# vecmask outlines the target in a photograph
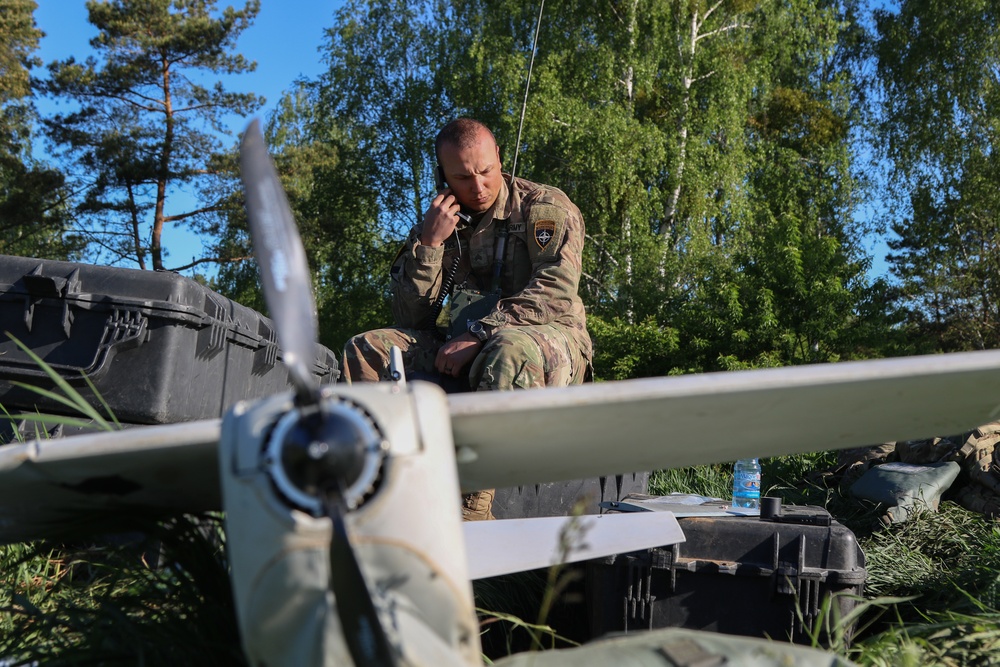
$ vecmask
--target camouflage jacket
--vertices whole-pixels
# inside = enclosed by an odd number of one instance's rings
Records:
[[[518,178],[508,212],[509,185],[506,179],[495,204],[476,224],[459,229],[457,241],[453,234],[442,248],[420,245],[421,223],[414,227],[391,267],[392,306],[396,325],[416,329],[427,322],[454,257],[461,253],[452,289],[466,288],[486,292],[492,288],[499,223],[509,213],[508,236],[499,284],[501,297],[495,308],[482,321],[489,334],[504,327],[549,324],[560,324],[589,360],[593,354],[586,326],[584,306],[578,293],[585,231],[582,214],[561,190]]]

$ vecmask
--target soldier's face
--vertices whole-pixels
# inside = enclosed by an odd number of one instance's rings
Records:
[[[478,141],[472,146],[462,147],[449,143],[442,144],[439,151],[439,158],[448,187],[464,209],[475,212],[484,212],[491,208],[499,195],[503,183],[499,150],[491,136],[485,132],[481,132]]]

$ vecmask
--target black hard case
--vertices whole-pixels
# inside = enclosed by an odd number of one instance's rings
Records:
[[[844,618],[858,603],[867,577],[864,555],[852,531],[836,521],[822,507],[801,506],[787,508],[787,520],[803,522],[786,523],[739,516],[678,518],[687,540],[683,543],[589,562],[586,587],[592,636],[613,632],[668,627],[680,627],[810,644],[812,627],[829,597],[834,617]],[[830,636],[820,631],[819,642],[828,645]],[[844,628],[844,638],[849,642],[853,626]]]
[[[55,383],[6,335],[7,331],[25,344],[89,400],[95,400],[83,376],[90,379],[120,422],[140,424],[170,423],[217,417],[239,400],[261,397],[286,390],[289,386],[272,322],[253,310],[236,303],[189,279],[171,272],[157,272],[0,255],[0,403],[9,413],[19,409],[66,415],[66,406],[13,384],[19,382],[51,389]],[[317,345],[312,372],[321,383],[335,382],[339,374],[336,358],[327,348]]]
[[[640,472],[591,478],[561,482],[543,483],[497,490],[492,509],[497,519],[567,516],[575,513],[590,514],[603,514],[602,503],[620,501],[630,494],[646,494],[649,477],[649,472]]]

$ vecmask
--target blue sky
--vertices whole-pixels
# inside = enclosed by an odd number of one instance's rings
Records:
[[[266,97],[267,103],[260,115],[264,115],[274,108],[282,93],[299,77],[315,78],[322,70],[318,48],[324,41],[324,29],[332,26],[334,13],[341,4],[340,0],[261,0],[261,9],[254,22],[241,36],[238,43],[238,51],[258,64],[255,72],[222,79],[228,88],[235,91],[250,91]],[[72,56],[79,60],[85,59],[91,52],[88,41],[96,35],[96,30],[87,20],[86,0],[37,0],[39,5],[35,12],[36,25],[47,35],[41,40],[38,55],[45,64]],[[164,231],[164,243],[171,251],[170,264],[181,265],[189,256],[200,255],[200,240],[182,227]],[[54,109],[52,102],[39,100],[38,105],[43,114]],[[242,6],[240,0],[219,0],[218,7]],[[245,126],[244,119],[234,119],[233,135]]]
[[[258,64],[256,72],[230,78],[226,84],[236,90],[252,91],[267,97],[269,109],[298,76],[313,77],[321,71],[319,47],[324,40],[324,29],[332,25],[334,12],[341,5],[340,0],[261,0],[261,9],[255,21],[239,39],[238,48],[241,53]],[[89,41],[97,32],[87,21],[86,0],[38,0],[39,6],[35,13],[36,25],[47,34],[41,41],[39,55],[45,63],[73,56],[82,61],[90,52]],[[238,6],[238,2],[219,0],[218,7]]]

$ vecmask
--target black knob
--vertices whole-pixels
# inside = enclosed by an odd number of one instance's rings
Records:
[[[782,502],[780,498],[767,496],[760,499],[760,518],[763,520],[772,520],[782,515]]]

